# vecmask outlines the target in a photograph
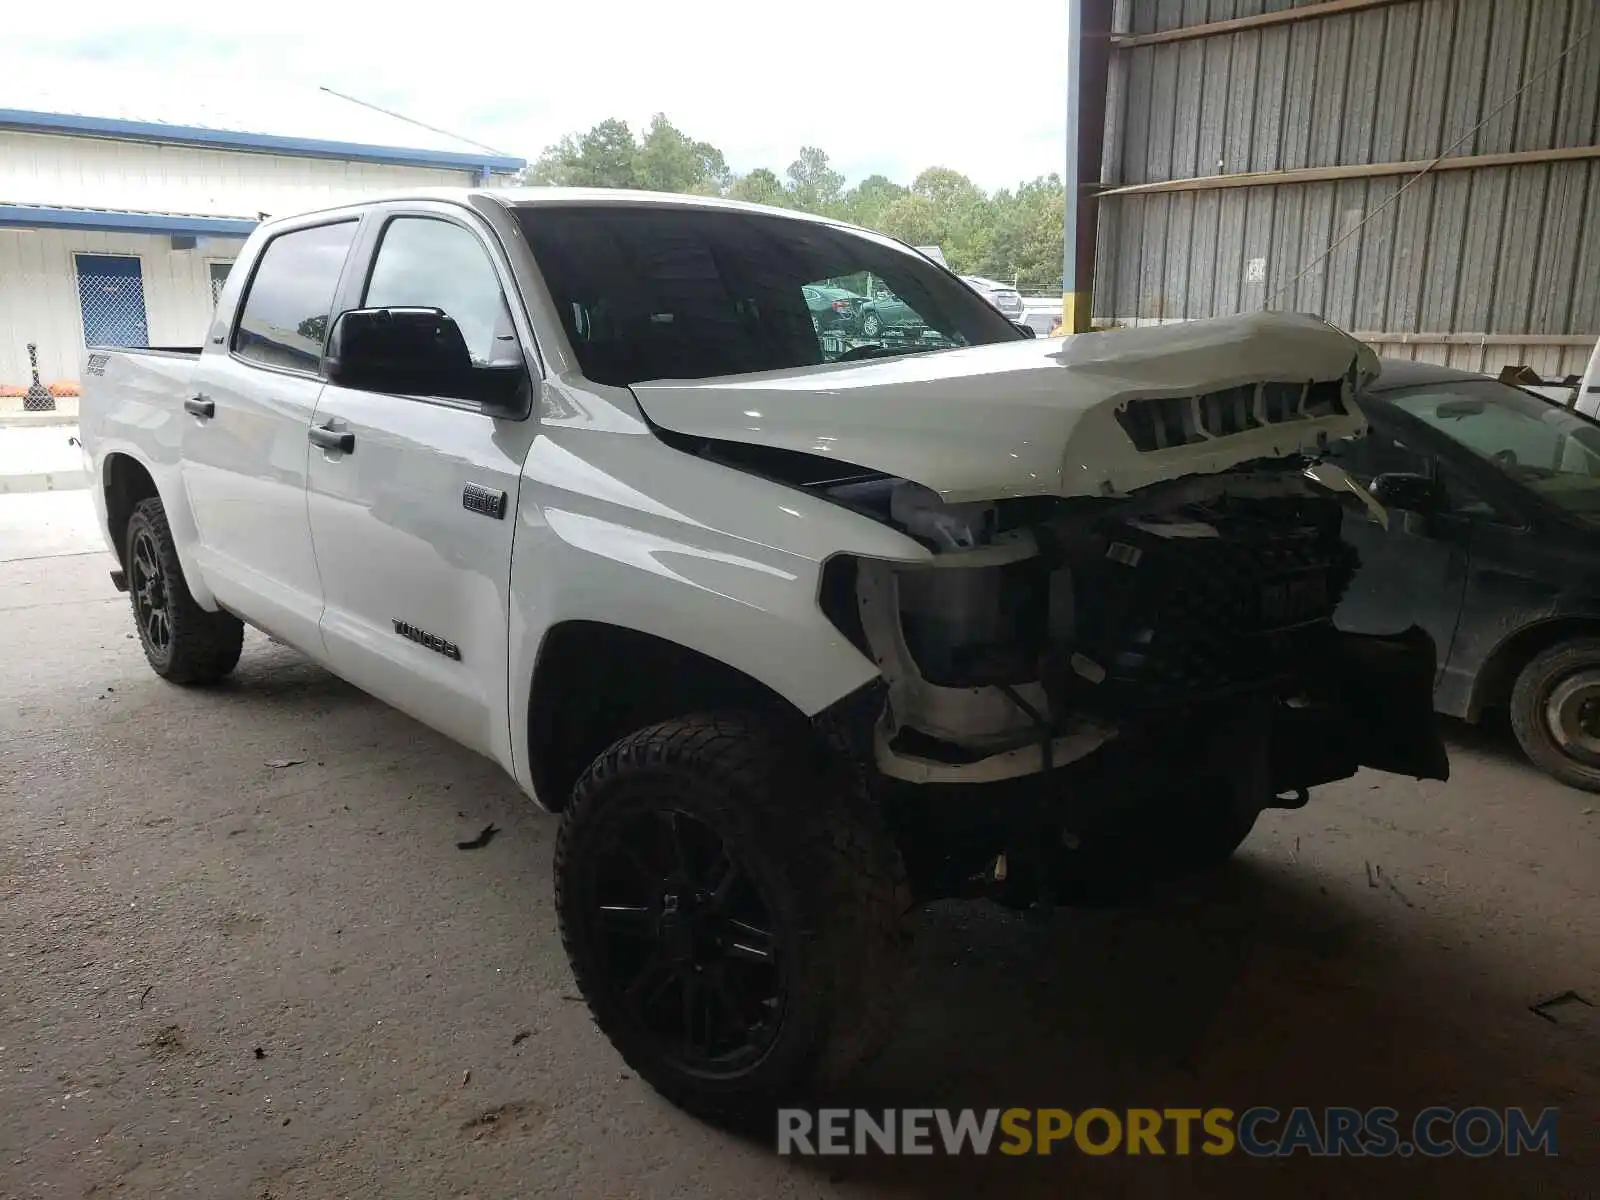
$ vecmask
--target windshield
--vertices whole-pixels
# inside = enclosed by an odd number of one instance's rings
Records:
[[[817,223],[736,211],[646,206],[535,206],[514,209],[587,378],[620,386],[657,379],[702,379],[1013,340],[1024,336],[975,293],[919,256],[888,241]]]
[[[1555,504],[1592,521],[1600,522],[1600,428],[1572,412],[1517,389],[1491,380],[1451,382],[1408,389],[1384,397],[1396,408],[1414,416]]]

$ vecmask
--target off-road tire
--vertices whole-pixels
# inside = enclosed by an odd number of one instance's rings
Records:
[[[698,1115],[725,1122],[759,1121],[777,1104],[807,1096],[815,1086],[839,1082],[864,1064],[889,1040],[910,963],[911,939],[908,917],[913,901],[901,859],[872,804],[849,772],[806,730],[784,731],[748,714],[699,714],[657,724],[621,738],[599,757],[578,782],[563,817],[555,852],[556,901],[562,938],[578,985],[597,1024],[635,1071],[670,1101]],[[589,912],[586,870],[604,849],[607,832],[636,812],[679,811],[717,832],[729,854],[763,889],[773,908],[786,982],[776,1034],[761,1058],[735,1077],[708,1077],[686,1071],[630,1017],[607,975],[599,916]]]
[[[1509,707],[1512,729],[1523,750],[1536,766],[1561,782],[1586,791],[1600,791],[1600,754],[1584,754],[1580,748],[1570,751],[1558,739],[1547,714],[1547,706],[1559,687],[1581,673],[1600,674],[1600,638],[1577,638],[1557,644],[1534,657],[1519,673],[1513,688]]]
[[[132,512],[124,536],[124,562],[136,628],[150,668],[168,681],[183,685],[215,683],[231,672],[241,656],[244,624],[228,613],[206,611],[190,595],[161,500],[152,496],[140,502]],[[143,553],[157,564],[168,636],[164,646],[152,632],[147,611],[141,611],[141,587],[145,585],[144,570],[135,553]]]

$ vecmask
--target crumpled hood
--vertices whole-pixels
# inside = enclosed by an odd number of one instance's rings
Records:
[[[1032,495],[1116,495],[1172,477],[1222,472],[1249,460],[1316,452],[1319,442],[1360,432],[1366,425],[1349,394],[1377,375],[1380,363],[1371,349],[1313,316],[1258,313],[1176,324],[1010,343],[700,381],[659,381],[635,384],[632,389],[651,422],[680,434],[773,447],[822,456],[921,483],[953,501]],[[1134,399],[1190,397],[1255,383],[1302,384],[1346,380],[1346,414],[1264,421],[1259,394],[1251,427],[1217,436],[1200,429],[1194,442],[1140,450],[1116,417]]]

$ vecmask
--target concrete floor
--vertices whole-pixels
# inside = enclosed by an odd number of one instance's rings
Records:
[[[1015,1195],[1594,1195],[1600,1184],[1600,1010],[1569,1004],[1542,1020],[1528,1004],[1570,988],[1600,1002],[1600,804],[1528,769],[1502,733],[1453,730],[1454,781],[1432,786],[1366,775],[1320,791],[1304,811],[1268,814],[1232,869],[1141,911],[1064,912],[1030,921],[979,905],[942,905],[926,916],[918,997],[891,1052],[843,1102],[888,1105],[1212,1106],[1391,1105],[1408,1114],[1430,1104],[1560,1106],[1560,1158],[1252,1162],[1241,1157],[792,1160],[681,1115],[627,1073],[577,1001],[554,925],[549,868],[555,821],[533,810],[494,768],[254,634],[233,680],[209,692],[170,688],[147,671],[80,493],[0,498],[0,1197],[271,1197],[964,1196],[983,1186]],[[454,846],[492,820],[504,832],[476,853]]]

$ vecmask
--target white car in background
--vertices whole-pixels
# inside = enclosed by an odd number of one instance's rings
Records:
[[[981,294],[989,303],[1010,320],[1019,321],[1024,320],[1025,310],[1023,300],[1018,290],[1014,287],[982,277],[968,276],[961,276],[962,280]]]

